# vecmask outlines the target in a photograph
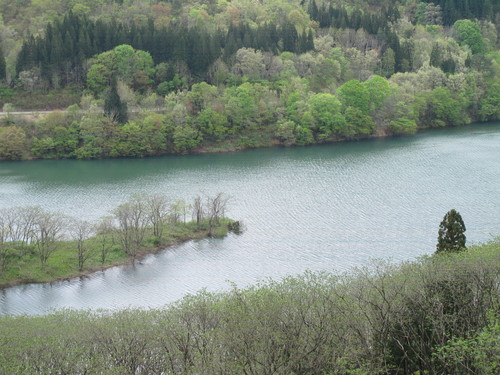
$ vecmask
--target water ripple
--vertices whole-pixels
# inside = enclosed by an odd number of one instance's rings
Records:
[[[94,274],[87,278],[45,285],[20,286],[0,291],[0,314],[43,313],[52,308],[110,308],[162,306],[201,289],[222,290],[230,287],[230,281],[243,286],[271,277],[275,279],[309,269],[342,272],[354,266],[366,265],[374,258],[402,260],[433,252],[439,223],[445,212],[452,208],[460,211],[466,223],[468,240],[483,241],[500,232],[500,183],[500,123],[421,134],[407,138],[368,141],[303,148],[254,150],[231,154],[127,160],[83,161],[43,161],[31,163],[0,163],[0,207],[39,204],[45,208],[92,220],[109,213],[133,193],[163,193],[175,199],[190,199],[198,194],[223,191],[232,196],[230,216],[244,221],[247,231],[241,235],[230,235],[226,238],[192,241],[149,257],[134,266],[118,267]]]

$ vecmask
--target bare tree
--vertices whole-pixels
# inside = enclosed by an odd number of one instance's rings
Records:
[[[3,271],[7,263],[9,253],[8,238],[9,234],[8,231],[8,227],[6,224],[3,214],[5,212],[0,212],[0,275]]]
[[[77,254],[79,271],[81,272],[83,269],[85,261],[90,257],[91,253],[91,249],[87,247],[85,241],[93,235],[95,231],[95,227],[87,221],[75,219],[72,224],[70,232],[73,238],[77,243]]]
[[[206,198],[206,205],[205,209],[208,217],[208,229],[209,235],[212,235],[212,230],[215,225],[218,225],[221,218],[224,218],[227,207],[230,197],[223,193],[219,191],[214,197],[208,196]]]
[[[42,266],[45,266],[49,258],[57,248],[57,242],[63,238],[64,222],[65,220],[63,215],[57,213],[45,212],[40,209],[40,211],[35,220],[34,225],[35,230],[33,240],[38,252]]]
[[[153,227],[153,234],[159,242],[162,236],[163,231],[163,227],[165,223],[169,213],[169,206],[167,198],[163,196],[159,195],[147,196],[148,219]]]
[[[114,245],[115,241],[116,227],[114,226],[113,217],[108,216],[102,217],[96,227],[96,231],[100,242],[100,250],[101,266],[104,266],[108,254]]]
[[[144,239],[149,220],[147,210],[147,205],[144,198],[140,196],[132,196],[129,201],[117,207],[113,212],[118,222],[120,231],[118,233],[124,251],[130,256],[135,258],[139,250]]]
[[[193,205],[193,210],[192,212],[193,220],[196,221],[197,226],[201,226],[200,225],[205,216],[205,212],[202,198],[198,195],[194,198]]]
[[[5,225],[6,225],[9,236],[9,241],[13,243],[14,246],[20,249],[24,249],[29,243],[31,243],[35,235],[36,223],[43,211],[40,206],[34,206],[30,207],[14,207],[5,211],[4,216]]]

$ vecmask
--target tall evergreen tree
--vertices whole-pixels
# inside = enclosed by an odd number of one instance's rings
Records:
[[[311,17],[311,19],[316,20],[318,20],[318,13],[319,13],[317,5],[315,1],[316,0],[311,0],[309,3],[308,8],[308,12]]]
[[[442,62],[441,51],[441,49],[437,43],[434,43],[434,44],[431,51],[430,58],[430,65],[434,67],[440,67]]]
[[[298,35],[297,31],[295,27],[292,23],[288,22],[285,22],[282,27],[282,29],[283,51],[294,52],[296,52],[298,40]]]
[[[413,59],[414,53],[414,41],[411,39],[404,41],[401,46],[401,50],[402,60],[401,65],[402,71],[407,72],[412,70],[414,61]]]
[[[4,56],[2,47],[0,45],[0,82],[3,81],[5,81],[6,77],[6,65],[5,58]]]
[[[391,48],[394,52],[394,69],[396,73],[401,71],[402,66],[402,62],[401,47],[399,38],[397,34],[391,31],[388,35],[387,40],[389,48]]]
[[[115,121],[121,124],[126,123],[128,118],[127,109],[127,104],[121,101],[120,97],[117,90],[117,85],[116,76],[112,80],[110,88],[104,104],[104,111],[105,115],[113,121]]]
[[[464,233],[466,230],[465,225],[461,216],[456,210],[453,209],[447,212],[440,224],[438,234],[438,241],[436,250],[436,254],[441,253],[454,253],[466,249],[466,237]]]
[[[307,35],[305,31],[299,35],[299,37],[296,52],[300,54],[303,53],[305,53],[307,50]]]
[[[309,29],[307,39],[306,51],[311,51],[315,49],[314,42],[314,37],[313,33],[311,29]]]

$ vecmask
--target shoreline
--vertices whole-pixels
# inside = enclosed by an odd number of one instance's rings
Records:
[[[2,290],[21,285],[38,284],[50,284],[67,281],[70,281],[81,278],[87,278],[96,273],[105,271],[112,268],[123,266],[132,265],[137,261],[143,260],[146,256],[157,254],[172,247],[177,246],[189,241],[208,238],[208,236],[204,237],[200,236],[200,237],[185,238],[169,244],[160,245],[150,251],[144,251],[134,258],[130,258],[100,267],[96,268],[91,268],[75,275],[60,277],[56,278],[50,281],[39,281],[33,280],[27,281],[21,280],[17,280],[7,283],[0,283],[0,290]]]
[[[340,144],[375,139],[388,139],[406,137],[415,135],[430,131],[463,128],[477,124],[481,125],[498,123],[498,121],[488,121],[482,122],[474,121],[467,124],[460,126],[428,127],[420,128],[413,133],[393,134],[383,129],[381,129],[372,134],[360,135],[350,138],[338,138],[315,142],[306,145],[290,144],[283,143],[271,137],[262,142],[251,146],[245,145],[228,145],[228,147],[218,147],[219,143],[215,143],[183,152],[169,152],[140,156],[136,157],[132,156],[122,156],[114,157],[110,156],[98,158],[90,158],[82,159],[67,157],[69,158],[44,158],[30,157],[13,160],[0,158],[0,162],[24,162],[46,160],[80,160],[84,161],[99,160],[139,159],[172,156],[204,155],[211,154],[219,154],[232,153],[255,149],[272,148],[290,148]]]
[[[158,254],[163,251],[167,251],[171,248],[193,240],[199,240],[209,238],[219,238],[224,237],[230,232],[235,232],[228,227],[237,221],[230,219],[224,219],[218,226],[212,229],[216,234],[210,235],[208,231],[203,229],[193,231],[190,236],[185,236],[173,239],[173,241],[162,243],[154,247],[143,246],[135,257],[130,257],[122,258],[109,264],[97,267],[91,267],[83,271],[79,271],[63,276],[58,276],[49,280],[23,279],[15,279],[3,282],[0,282],[0,291],[13,287],[32,284],[51,284],[66,281],[71,281],[80,278],[87,278],[98,272],[102,272],[114,267],[133,265],[136,261],[140,261],[150,255]]]

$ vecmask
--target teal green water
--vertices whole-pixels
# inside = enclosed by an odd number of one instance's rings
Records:
[[[135,160],[0,162],[0,207],[35,204],[70,215],[94,220],[105,215],[135,192],[161,193],[176,199],[191,200],[196,194],[222,191],[232,196],[228,217],[243,220],[247,228],[244,234],[225,238],[193,241],[148,258],[134,267],[120,267],[80,280],[43,285],[31,285],[12,288],[0,292],[0,313],[42,313],[52,308],[117,308],[129,306],[161,306],[204,288],[213,291],[230,287],[229,281],[244,286],[269,277],[276,279],[308,270],[344,271],[354,266],[368,265],[375,258],[406,260],[434,252],[439,222],[449,209],[456,208],[462,215],[467,227],[468,241],[484,241],[500,233],[500,123],[469,126],[465,128],[430,131],[406,138],[382,139],[300,148],[273,148],[221,154],[177,156]]]

